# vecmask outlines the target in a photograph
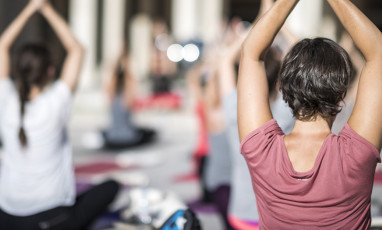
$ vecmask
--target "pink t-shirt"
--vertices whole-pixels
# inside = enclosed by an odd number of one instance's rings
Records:
[[[294,171],[284,144],[284,134],[275,120],[271,120],[248,135],[241,143],[241,151],[247,162],[251,175],[253,187],[256,194],[260,229],[369,229],[371,224],[370,203],[376,164],[381,161],[378,151],[373,145],[359,135],[347,124],[338,136],[332,134],[327,137],[323,144],[313,167],[310,171],[302,173]]]

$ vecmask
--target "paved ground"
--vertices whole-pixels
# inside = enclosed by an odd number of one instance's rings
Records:
[[[173,179],[177,176],[186,174],[192,172],[192,167],[190,159],[191,153],[196,140],[196,122],[191,109],[186,107],[178,111],[158,110],[148,110],[137,113],[135,117],[136,123],[145,126],[151,127],[158,131],[158,140],[153,144],[140,148],[118,153],[94,151],[84,148],[82,141],[84,135],[90,131],[96,131],[101,129],[107,125],[108,121],[108,116],[106,107],[101,96],[97,94],[91,94],[87,96],[83,95],[77,98],[71,125],[71,131],[75,154],[75,160],[78,161],[85,158],[100,156],[114,157],[118,155],[124,157],[142,159],[146,161],[152,160],[155,161],[159,159],[160,163],[132,171],[144,175],[148,178],[148,186],[165,191],[174,191],[183,201],[188,202],[198,199],[200,194],[200,187],[197,181],[191,181],[180,183],[175,183]],[[377,183],[374,187],[372,197],[372,205],[373,225],[382,226],[382,183]],[[214,214],[198,214],[202,222],[204,229],[211,230],[218,230],[222,229],[221,220]]]
[[[165,191],[174,191],[183,201],[188,202],[197,199],[200,194],[200,187],[197,181],[190,181],[182,183],[174,183],[174,177],[192,172],[192,166],[190,162],[191,152],[196,140],[196,121],[193,116],[192,110],[186,107],[178,111],[158,110],[149,110],[137,113],[135,119],[138,124],[154,128],[158,131],[159,139],[154,144],[141,148],[125,152],[117,153],[123,156],[127,155],[149,159],[155,158],[161,160],[158,164],[136,170],[137,172],[146,176],[149,178],[148,186]],[[107,125],[108,119],[107,110],[101,96],[96,94],[91,94],[87,96],[83,95],[77,98],[71,126],[71,131],[75,152],[75,159],[87,158],[94,155],[105,156],[115,156],[116,153],[94,151],[90,151],[83,147],[81,142],[83,135],[90,131],[100,130]],[[376,183],[373,190],[372,197],[372,207],[373,225],[378,226],[382,226],[382,183]],[[221,220],[214,214],[203,214],[198,214],[202,222],[204,229],[211,230],[218,230],[222,229]]]
[[[192,172],[191,155],[196,139],[196,122],[191,109],[184,108],[180,110],[147,110],[139,112],[135,115],[135,120],[137,124],[155,129],[158,133],[158,138],[156,142],[152,144],[138,148],[125,151],[117,152],[94,150],[87,148],[85,142],[91,132],[97,132],[106,126],[108,122],[108,113],[102,96],[95,93],[86,95],[77,95],[75,102],[70,128],[71,137],[74,150],[74,159],[77,164],[88,161],[89,159],[114,158],[118,161],[138,162],[139,163],[145,162],[148,166],[132,170],[126,170],[127,178],[131,175],[137,175],[148,179],[147,186],[151,188],[155,188],[164,191],[170,191],[175,193],[185,202],[193,201],[198,199],[200,194],[200,187],[198,181],[194,180],[179,182],[175,182],[176,177],[188,174]],[[213,213],[197,213],[202,223],[203,229],[212,230],[222,230],[221,221],[217,215]]]
[[[70,130],[74,153],[74,158],[76,165],[90,160],[109,159],[129,164],[140,163],[146,165],[136,169],[128,169],[120,179],[125,180],[163,191],[171,191],[178,195],[183,201],[188,202],[198,199],[200,194],[200,187],[198,182],[194,180],[187,181],[179,183],[174,181],[177,176],[184,175],[192,172],[192,165],[190,159],[192,150],[196,140],[196,121],[193,116],[192,110],[185,108],[176,111],[162,110],[148,110],[137,113],[135,117],[136,123],[142,125],[154,128],[158,133],[158,140],[153,144],[143,147],[120,152],[115,152],[95,150],[89,149],[84,142],[91,132],[97,132],[107,125],[108,121],[108,115],[103,96],[96,93],[77,95],[75,101],[73,114],[70,126]],[[372,215],[374,216],[373,223],[382,226],[382,218],[377,218],[382,215],[382,184],[375,184],[372,196]],[[221,221],[217,215],[213,213],[198,213],[198,216],[201,220],[203,229],[210,230],[218,230],[222,229]]]

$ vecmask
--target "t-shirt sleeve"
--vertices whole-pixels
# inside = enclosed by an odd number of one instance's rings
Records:
[[[72,93],[69,87],[63,82],[59,80],[58,81],[54,83],[50,91],[50,98],[52,99],[52,103],[58,111],[62,116],[62,117],[65,121],[69,119],[71,113],[72,101]]]
[[[240,150],[241,152],[247,160],[252,160],[256,158],[263,153],[265,154],[268,152],[267,149],[270,148],[278,135],[284,135],[281,129],[277,123],[275,119],[272,119],[259,128],[253,131],[248,135],[243,140],[240,145]]]
[[[0,105],[2,105],[6,99],[7,95],[9,95],[12,90],[14,90],[14,87],[12,82],[8,77],[0,80]]]
[[[380,155],[378,151],[373,144],[372,144],[356,132],[346,123],[344,127],[340,133],[339,132],[339,137],[342,143],[342,148],[344,149],[343,153],[346,154],[344,159],[348,161],[353,171],[357,170],[358,171],[365,171],[366,167],[370,169],[370,173],[374,173],[375,167],[377,162],[380,163],[381,161]]]

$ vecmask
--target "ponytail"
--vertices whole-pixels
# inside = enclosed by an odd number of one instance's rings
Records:
[[[50,57],[49,52],[46,47],[41,45],[35,44],[26,44],[20,51],[17,60],[15,71],[16,76],[16,80],[20,102],[20,126],[18,134],[18,137],[22,146],[26,147],[28,143],[24,125],[25,125],[24,118],[26,111],[26,103],[28,102],[32,87],[36,86],[41,89],[48,83],[47,71],[50,64]]]
[[[115,71],[116,78],[115,85],[115,94],[117,94],[123,92],[125,84],[126,79],[125,78],[126,71],[128,71],[127,68],[123,62],[124,59],[120,60],[117,61],[119,62],[116,70]]]
[[[21,126],[19,132],[19,139],[23,147],[26,147],[27,145],[27,139],[24,128],[22,127],[24,126]]]
[[[18,134],[20,142],[23,147],[26,147],[28,142],[27,139],[24,127],[24,121],[25,109],[25,105],[29,98],[31,86],[29,84],[24,77],[20,81],[19,85],[19,89],[20,105],[20,125],[19,134]]]

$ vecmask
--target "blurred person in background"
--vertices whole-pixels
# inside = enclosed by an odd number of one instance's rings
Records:
[[[87,228],[93,221],[105,211],[116,195],[119,185],[111,181],[106,182],[91,189],[76,198],[71,146],[68,135],[67,128],[71,111],[72,97],[77,85],[83,57],[83,49],[73,35],[69,27],[62,17],[56,12],[48,1],[40,0],[31,0],[3,33],[0,38],[0,117],[1,135],[3,142],[3,156],[0,177],[0,229],[29,229],[55,229],[78,230]],[[15,66],[14,83],[10,77],[10,68],[11,64],[10,49],[15,40],[32,15],[38,12],[41,13],[51,26],[67,51],[67,55],[58,81],[54,82],[54,71],[49,52],[45,46],[34,44],[27,44],[22,47],[15,60]]]
[[[231,192],[229,204],[229,221],[235,229],[258,229],[258,224],[259,216],[256,205],[256,198],[252,188],[250,174],[247,166],[245,160],[240,153],[240,145],[237,121],[237,92],[236,88],[237,82],[237,65],[242,43],[248,31],[239,20],[233,20],[225,35],[225,40],[223,44],[219,49],[219,64],[218,66],[219,88],[223,103],[224,116],[228,129],[231,160],[232,164],[231,187]],[[266,75],[270,93],[268,99],[271,106],[272,113],[284,131],[289,133],[291,130],[295,121],[291,112],[287,104],[283,101],[277,86],[278,75],[281,63],[282,54],[290,45],[296,41],[294,35],[285,28],[282,33],[276,40],[271,50],[267,55],[265,61]],[[259,15],[264,14],[273,4],[273,0],[262,0]]]
[[[284,99],[292,109],[296,122],[290,134],[285,134],[274,119],[269,108],[267,84],[264,63],[266,53],[288,16],[297,4],[299,0],[279,0],[253,27],[242,47],[238,88],[238,118],[241,149],[250,170],[260,216],[260,229],[371,229],[370,203],[376,164],[381,161],[379,152],[381,148],[382,124],[379,113],[382,109],[382,93],[380,89],[382,82],[382,33],[350,0],[327,0],[365,58],[366,62],[360,77],[355,105],[348,122],[337,136],[330,131],[334,120],[341,109],[340,103],[345,97],[352,75],[352,64],[349,56],[345,50],[333,41],[325,38],[305,39],[296,44],[287,55],[282,65],[280,77],[280,87]]]
[[[231,166],[228,141],[227,131],[224,119],[218,85],[217,71],[216,70],[217,60],[213,60],[214,52],[210,50],[207,58],[194,66],[188,74],[187,79],[191,85],[194,97],[197,97],[201,104],[205,119],[206,131],[206,135],[209,148],[208,154],[201,161],[200,176],[202,187],[204,191],[203,196],[203,202],[207,203],[211,203],[215,205],[224,221],[226,229],[232,229],[227,218],[227,212],[230,190],[231,170]]]
[[[121,54],[115,63],[111,76],[107,84],[107,92],[111,107],[110,125],[103,133],[104,147],[110,149],[120,149],[139,146],[151,142],[155,139],[156,134],[152,129],[137,127],[133,122],[133,114],[137,91],[137,81],[130,71],[130,66],[129,57],[126,51],[125,44],[122,49]]]
[[[167,54],[167,48],[171,41],[172,40],[169,34],[167,26],[163,19],[156,19],[153,23],[153,43],[150,64],[150,79],[152,82],[152,92],[154,95],[158,95],[171,93],[174,79],[176,71],[176,64],[168,59]]]
[[[195,112],[195,116],[197,121],[197,137],[195,147],[192,153],[192,162],[194,171],[193,173],[197,175],[201,181],[202,188],[203,192],[202,197],[203,202],[209,202],[209,197],[210,197],[206,188],[205,181],[203,181],[205,170],[205,162],[209,151],[209,147],[207,125],[205,108],[204,103],[204,93],[206,86],[206,74],[204,71],[204,66],[201,62],[197,62],[187,73],[186,76],[187,86]]]

